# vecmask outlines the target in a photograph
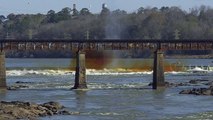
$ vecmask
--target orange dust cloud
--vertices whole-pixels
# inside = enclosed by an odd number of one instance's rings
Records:
[[[111,64],[112,59],[112,55],[114,55],[107,52],[101,51],[87,51],[85,52],[86,54],[86,65],[87,69],[92,69],[101,70],[105,68],[110,62]],[[73,59],[70,64],[69,69],[74,70],[75,70],[76,60],[77,59]]]
[[[153,59],[147,59],[129,58],[113,58],[113,56],[115,56],[113,52],[107,51],[86,51],[86,67],[87,69],[91,69],[102,70],[106,68],[107,69],[113,69],[117,71],[126,71],[135,72],[152,71],[153,69]],[[178,71],[183,71],[184,69],[183,65],[172,64],[166,61],[164,63],[164,68],[165,72]],[[76,60],[74,59],[70,61],[72,62],[71,63],[68,69],[75,70]]]

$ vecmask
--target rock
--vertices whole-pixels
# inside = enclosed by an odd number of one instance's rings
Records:
[[[174,86],[174,83],[165,82],[165,86],[167,87],[171,87]]]
[[[194,88],[190,90],[184,90],[179,93],[180,94],[188,94],[201,95],[206,95],[210,96],[213,95],[213,86],[208,87],[210,88]]]
[[[212,95],[212,91],[208,89],[204,91],[201,93],[204,95]]]
[[[7,90],[15,90],[23,88],[29,88],[29,86],[23,85],[12,85],[14,86],[9,86],[8,85]]]
[[[165,82],[165,87],[171,87],[186,86],[196,86],[194,85],[198,86],[196,85],[202,85],[213,86],[213,81],[202,79],[198,79],[194,80],[190,80],[189,82],[175,83]],[[148,86],[152,86],[153,83],[152,82],[148,84]]]
[[[148,84],[148,86],[152,86],[153,84],[153,82],[152,82]]]
[[[199,82],[196,80],[190,80],[189,83],[192,84],[197,84]]]
[[[18,84],[31,84],[33,82],[29,82],[18,81],[14,83]]]
[[[51,116],[57,114],[67,115],[71,115],[75,114],[75,112],[71,112],[69,111],[63,110],[64,106],[63,106],[57,102],[50,102],[42,104],[38,104],[27,102],[14,101],[10,102],[2,101],[0,103],[0,120],[3,120],[28,119],[32,120],[38,117]],[[64,111],[61,111],[62,110]]]
[[[173,83],[165,82],[165,87],[172,87],[176,85]],[[148,84],[148,86],[152,86],[154,84],[152,82]]]
[[[57,114],[58,110],[62,109],[65,107],[56,102],[49,102],[47,103],[41,104],[42,107],[45,107],[50,110],[53,114]]]
[[[51,116],[52,116],[58,112],[56,111],[54,111],[54,112],[50,110],[46,110],[46,115]]]
[[[204,79],[197,79],[195,80],[190,80],[189,83],[192,84],[201,84],[199,85],[203,84],[201,85],[206,85],[210,86],[213,85],[213,81]]]
[[[177,84],[175,85],[177,86],[191,86],[187,83],[179,83]]]
[[[204,85],[213,86],[213,81],[209,82]]]
[[[190,94],[191,90],[184,90],[179,93],[180,94]]]
[[[72,112],[65,110],[61,111],[60,110],[59,114],[64,115],[77,115],[81,113],[77,112]]]
[[[7,90],[17,90],[17,88],[13,86],[9,86],[8,85]]]

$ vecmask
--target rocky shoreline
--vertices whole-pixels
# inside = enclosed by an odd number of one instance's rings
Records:
[[[0,103],[0,120],[7,120],[24,119],[28,119],[32,120],[36,119],[40,117],[50,116],[57,115],[75,115],[80,113],[78,112],[72,112],[65,110],[65,107],[57,102],[51,102],[40,104],[32,103],[28,102],[14,101],[10,102],[2,101]]]
[[[213,81],[209,80],[199,79],[194,79],[196,80],[191,80],[187,82],[175,83],[165,82],[165,86],[168,87],[173,87],[188,86],[196,86],[196,87],[196,88],[189,89],[180,91],[179,94],[189,94],[198,95],[213,96]],[[197,88],[197,87],[197,86],[205,86],[207,87]],[[152,86],[152,83],[151,83],[147,86]]]

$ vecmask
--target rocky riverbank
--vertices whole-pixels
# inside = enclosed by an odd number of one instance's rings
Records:
[[[66,108],[57,102],[50,102],[42,104],[37,104],[28,102],[14,101],[10,102],[2,101],[0,103],[0,120],[9,120],[24,119],[28,119],[32,120],[37,118],[40,117],[50,116],[57,115],[68,115],[79,114],[79,112],[71,112],[64,109]]]

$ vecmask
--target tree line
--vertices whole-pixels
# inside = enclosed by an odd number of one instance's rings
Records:
[[[213,39],[213,8],[206,6],[201,6],[199,7],[190,9],[190,11],[183,10],[178,7],[163,7],[159,8],[155,7],[146,7],[148,8],[140,7],[136,12],[129,13],[123,10],[118,9],[112,11],[105,7],[103,7],[100,13],[95,14],[90,12],[88,8],[82,8],[81,10],[73,9],[67,7],[58,12],[51,10],[44,14],[14,14],[12,13],[7,16],[0,15],[0,39],[6,39],[4,38],[13,39]]]
[[[14,38],[45,39],[43,38],[54,39],[60,38],[63,39],[85,39],[89,37],[91,39],[118,38],[149,39],[211,39],[213,36],[213,9],[206,6],[202,6],[198,8],[193,8],[189,11],[183,10],[177,7],[164,7],[158,8],[154,7],[152,8],[148,7],[146,8],[140,7],[136,12],[128,13],[126,11],[117,9],[118,10],[111,11],[107,8],[103,7],[102,11],[98,14],[94,14],[90,12],[88,8],[82,8],[81,10],[73,9],[67,7],[58,12],[56,12],[53,10],[48,11],[47,14],[14,14],[12,13],[7,16],[0,15],[0,38]]]

